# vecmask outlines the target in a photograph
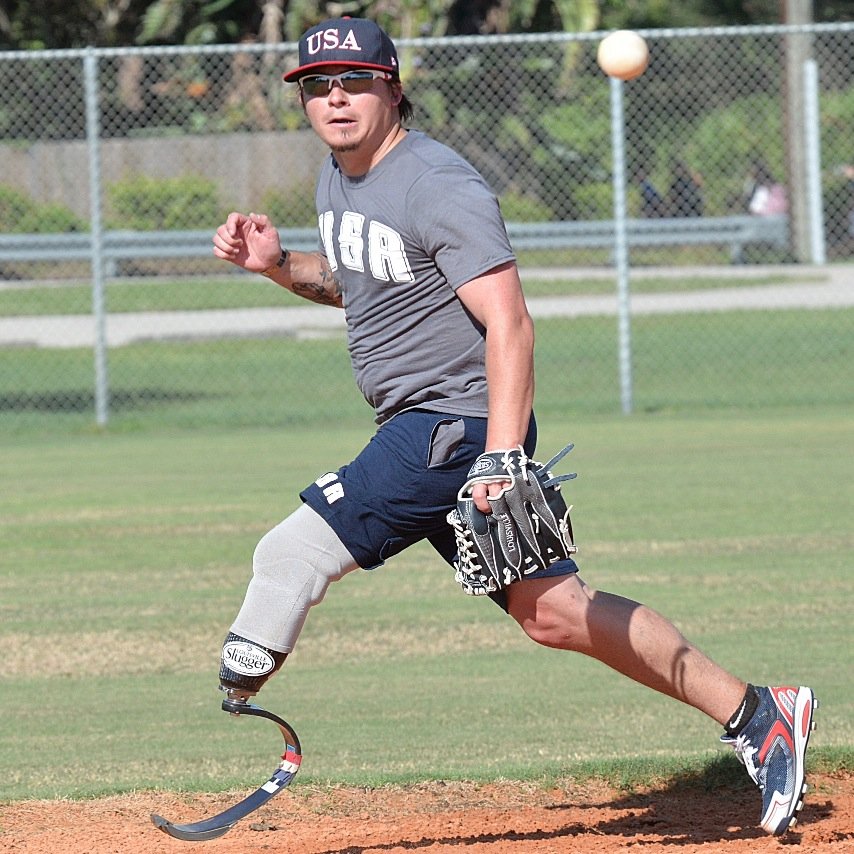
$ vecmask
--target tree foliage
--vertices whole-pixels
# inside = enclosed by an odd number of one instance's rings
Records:
[[[336,3],[319,0],[6,0],[0,7],[0,49],[58,49],[91,46],[129,46],[141,44],[189,44],[236,43],[246,40],[270,41],[295,40],[306,27],[326,17],[345,14],[373,17],[397,39],[424,35],[564,31],[576,32],[624,27],[641,28],[780,23],[780,0],[360,0],[345,0]],[[814,14],[816,21],[838,21],[854,19],[851,0],[814,0]]]

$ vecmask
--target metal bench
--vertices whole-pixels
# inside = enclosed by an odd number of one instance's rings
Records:
[[[766,244],[783,250],[789,245],[788,218],[784,215],[762,217],[745,215],[720,217],[633,219],[626,220],[627,241],[630,247],[651,247],[706,244],[728,246],[733,264],[741,261],[744,247],[751,244]],[[101,249],[107,275],[114,275],[119,262],[143,258],[212,258],[212,230],[160,231],[109,230],[103,233]],[[613,248],[615,229],[613,220],[529,223],[508,222],[508,233],[515,250],[593,248]],[[80,233],[0,234],[0,263],[50,261],[89,261],[94,253],[90,234]],[[317,247],[317,231],[312,228],[279,229],[283,245],[296,250],[311,250]]]

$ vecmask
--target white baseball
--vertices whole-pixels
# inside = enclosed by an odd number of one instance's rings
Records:
[[[600,67],[607,75],[626,81],[631,80],[641,75],[647,69],[649,58],[649,53],[647,44],[643,37],[631,30],[618,30],[611,33],[600,42],[597,53],[597,60]]]

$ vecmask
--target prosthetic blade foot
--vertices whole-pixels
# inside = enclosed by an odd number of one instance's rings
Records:
[[[284,738],[285,748],[281,762],[267,781],[247,797],[224,811],[210,818],[189,824],[175,824],[159,815],[152,814],[151,819],[155,826],[174,838],[189,841],[204,841],[223,836],[239,821],[259,808],[291,783],[299,769],[302,757],[299,739],[289,724],[280,717],[257,706],[241,700],[225,699],[222,704],[223,710],[235,715],[248,715],[266,718],[277,724]]]

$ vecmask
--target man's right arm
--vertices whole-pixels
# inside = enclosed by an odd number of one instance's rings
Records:
[[[282,250],[277,229],[266,215],[251,213],[247,215],[233,211],[217,230],[213,239],[214,255],[249,271],[261,274],[297,295],[317,303],[337,307],[343,307],[342,285],[331,269],[325,256],[320,252],[287,252]]]
[[[265,276],[296,295],[320,304],[343,308],[343,300],[341,284],[330,268],[327,258],[321,252],[289,252],[285,263],[280,267],[275,266],[263,272]]]

